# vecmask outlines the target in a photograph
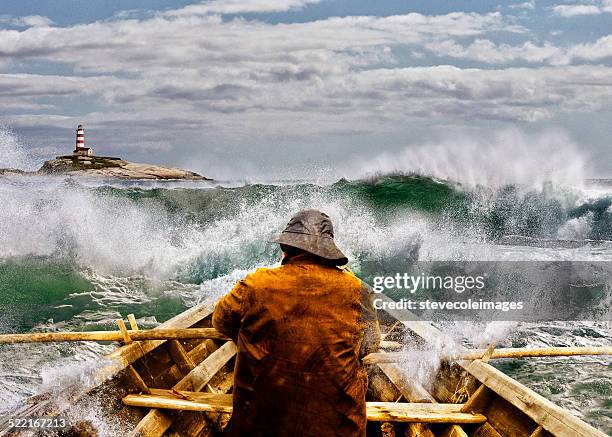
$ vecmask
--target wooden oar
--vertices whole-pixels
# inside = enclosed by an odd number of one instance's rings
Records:
[[[4,334],[0,335],[0,344],[5,343],[59,342],[76,341],[124,341],[126,338],[123,331],[91,331],[87,332],[48,332],[38,333]],[[142,330],[126,330],[130,340],[134,341],[149,340],[214,339],[228,340],[229,339],[213,328],[194,328],[178,329],[158,328],[160,329]]]
[[[553,347],[531,348],[502,348],[494,350],[488,359],[532,357],[574,356],[587,355],[612,355],[612,346],[605,346],[603,347]],[[412,360],[417,361],[422,360],[428,353],[428,351],[414,351],[416,352],[398,353],[372,353],[363,358],[364,364],[390,363],[403,362]],[[481,359],[487,353],[487,349],[473,349],[443,358],[450,360],[470,360]],[[440,351],[431,351],[431,354],[438,354]]]

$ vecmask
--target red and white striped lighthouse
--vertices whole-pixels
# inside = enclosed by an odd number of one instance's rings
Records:
[[[89,148],[85,146],[85,138],[83,125],[79,124],[76,131],[76,144],[75,149],[73,152],[73,156],[93,156],[93,149]]]
[[[76,131],[76,151],[80,148],[85,148],[84,129],[82,124],[79,124]]]

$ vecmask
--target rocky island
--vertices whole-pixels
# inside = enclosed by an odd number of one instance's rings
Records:
[[[183,180],[200,181],[213,180],[194,172],[173,167],[131,162],[116,157],[98,156],[94,155],[93,149],[85,146],[83,125],[78,125],[76,135],[76,146],[71,155],[59,156],[52,160],[46,161],[37,172],[27,172],[15,169],[0,169],[0,174],[49,175],[88,176],[94,177],[128,179],[171,180]]]
[[[212,180],[194,172],[173,167],[155,165],[129,162],[120,158],[97,156],[60,156],[55,159],[46,161],[37,173],[42,174],[51,174],[72,175],[77,176],[82,175],[113,178],[128,179],[153,179],[164,180],[172,179],[191,180]]]

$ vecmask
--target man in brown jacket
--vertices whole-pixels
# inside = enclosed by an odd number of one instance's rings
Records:
[[[334,243],[332,223],[328,216],[317,210],[304,210],[293,217],[276,241],[281,244],[284,254],[281,267],[262,268],[238,282],[232,291],[219,301],[213,315],[213,326],[236,342],[238,349],[234,373],[233,414],[225,433],[234,436],[343,436],[364,436],[366,423],[365,393],[367,386],[367,377],[359,359],[378,348],[380,333],[375,310],[371,302],[371,290],[353,274],[338,267],[347,263],[347,259]]]

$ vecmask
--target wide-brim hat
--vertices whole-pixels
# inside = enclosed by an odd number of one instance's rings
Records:
[[[272,240],[273,242],[297,248],[333,262],[337,265],[343,265],[348,263],[348,259],[336,245],[334,240],[333,227],[331,220],[327,214],[317,210],[302,210],[292,217],[283,232]]]

